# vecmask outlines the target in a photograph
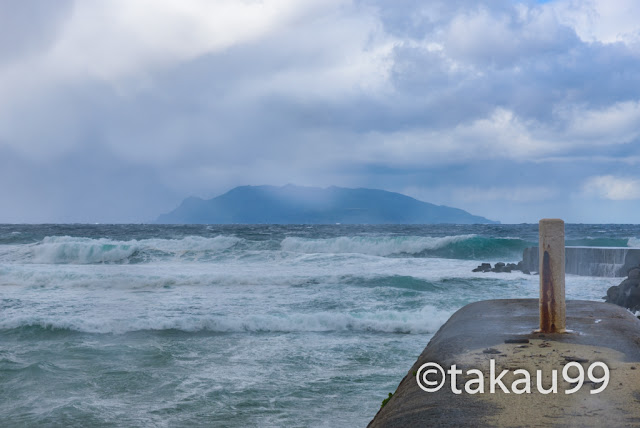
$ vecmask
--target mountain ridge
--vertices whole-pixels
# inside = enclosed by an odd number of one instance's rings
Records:
[[[238,186],[219,196],[209,199],[204,199],[192,196],[185,198],[179,206],[170,212],[159,216],[155,222],[161,224],[333,224],[337,223],[352,224],[434,224],[438,223],[459,224],[481,223],[486,224],[498,224],[500,223],[467,212],[461,209],[428,203],[399,193],[376,189],[362,188],[347,188],[332,186],[325,188],[296,186],[289,184],[281,187],[268,185],[252,186]]]

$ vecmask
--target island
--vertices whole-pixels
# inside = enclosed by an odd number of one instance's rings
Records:
[[[263,185],[259,186],[240,186],[214,198],[206,200],[198,197],[188,197],[173,211],[159,216],[155,222],[161,224],[354,224],[496,224],[500,223],[480,216],[473,215],[461,209],[424,202],[402,194],[383,190],[362,188],[344,188],[333,186],[325,188],[286,185],[281,187]]]

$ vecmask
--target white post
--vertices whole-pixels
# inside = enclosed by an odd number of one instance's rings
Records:
[[[544,333],[566,333],[565,274],[565,257],[564,222],[560,219],[541,219],[539,223],[539,260],[540,294],[539,306],[540,312],[540,331]]]

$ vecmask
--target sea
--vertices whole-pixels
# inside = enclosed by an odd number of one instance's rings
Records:
[[[539,277],[520,273],[472,273],[481,262],[519,262],[525,247],[538,245],[538,224],[500,225],[0,225],[0,427],[40,426],[126,427],[239,427],[260,426],[293,427],[365,427],[379,409],[383,399],[393,392],[439,327],[457,310],[469,303],[486,299],[538,297]],[[640,225],[566,225],[566,245],[631,247],[640,246]],[[620,283],[620,278],[566,276],[566,293],[568,298],[601,301],[608,287]]]

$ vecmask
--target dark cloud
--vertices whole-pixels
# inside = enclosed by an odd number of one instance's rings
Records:
[[[98,74],[71,47],[66,30],[73,4],[51,8],[50,3],[0,2],[0,96],[1,196],[10,206],[0,214],[0,221],[146,221],[190,195],[209,197],[241,184],[281,184],[367,186],[408,192],[434,202],[458,206],[478,214],[505,221],[535,221],[537,215],[555,210],[588,220],[588,215],[576,216],[580,203],[593,204],[581,189],[591,176],[634,175],[634,165],[623,161],[638,154],[636,119],[640,119],[640,54],[635,43],[583,40],[552,3],[432,1],[329,2],[296,19],[222,48],[209,48],[164,59],[162,49],[138,60],[129,50]],[[597,212],[592,219],[602,222],[606,213]],[[8,15],[16,18],[7,26],[1,25]],[[74,21],[73,31],[88,30]],[[486,200],[473,195],[486,189]]]

